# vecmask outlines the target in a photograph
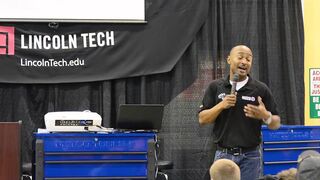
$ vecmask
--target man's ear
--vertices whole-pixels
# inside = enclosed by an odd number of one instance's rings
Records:
[[[227,62],[229,65],[231,60],[230,59],[230,54],[227,58]]]

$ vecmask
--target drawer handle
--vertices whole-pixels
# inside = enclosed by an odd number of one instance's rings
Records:
[[[263,163],[267,165],[280,164],[294,164],[292,163],[296,164],[298,162],[296,161],[274,161],[270,162],[265,162]]]
[[[142,154],[147,154],[147,152],[45,152],[45,155],[124,155],[128,154],[130,155],[135,154],[133,155]]]
[[[319,143],[320,141],[320,140],[303,140],[301,141],[266,141],[262,143],[265,144],[285,144],[300,143]]]
[[[292,147],[290,148],[263,148],[264,151],[275,151],[290,150],[309,150],[316,149],[320,149],[320,147]]]
[[[83,160],[81,161],[45,161],[45,163],[50,164],[79,164],[84,163],[88,164],[95,163],[147,163],[147,160],[99,160],[101,161],[97,160],[89,160],[83,161]]]
[[[61,177],[43,178],[46,180],[100,180],[113,179],[111,180],[119,179],[123,180],[124,179],[146,179],[148,178],[143,176],[129,177],[104,177],[98,176],[100,177]]]

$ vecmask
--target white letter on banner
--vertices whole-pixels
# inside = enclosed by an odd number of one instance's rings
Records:
[[[25,38],[23,34],[21,34],[21,48],[24,49],[28,49],[28,48],[25,44]]]
[[[33,49],[42,49],[42,37],[40,34],[39,36],[35,35],[33,36],[34,38],[33,37],[34,41],[33,46],[34,44]]]
[[[69,49],[68,46],[66,46],[65,36],[63,35],[61,35],[61,43],[62,49]]]
[[[98,32],[97,37],[97,43],[99,47],[101,47],[105,45],[105,42],[101,40],[105,37],[103,32]]]
[[[106,34],[106,38],[107,46],[114,45],[114,31],[110,31],[110,34],[109,31],[107,31]]]
[[[44,49],[50,49],[51,48],[51,44],[47,44],[49,43],[47,42],[51,40],[51,37],[47,35],[46,34],[43,38],[43,45]]]
[[[80,35],[83,37],[83,47],[86,48],[87,46],[87,39],[85,38],[89,35],[87,33],[84,33]]]
[[[69,35],[69,48],[77,48],[77,38],[76,34],[72,34],[74,35]]]
[[[96,34],[97,33],[89,33],[89,47],[97,47],[97,46],[94,42],[97,40],[95,38]]]
[[[60,42],[61,44],[60,39],[58,35],[54,35],[52,38],[52,45],[54,49],[60,49]]]

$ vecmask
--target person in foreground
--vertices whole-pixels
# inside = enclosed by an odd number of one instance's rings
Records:
[[[240,180],[240,171],[239,166],[232,161],[228,159],[219,159],[212,164],[209,171],[211,179],[212,180]]]
[[[298,160],[298,165],[297,180],[319,180],[320,178],[320,155],[317,151],[313,150],[306,150],[299,155]]]
[[[264,83],[254,79],[249,75],[253,60],[253,55],[251,49],[244,45],[236,45],[230,52],[227,61],[230,67],[229,77],[212,81],[206,90],[199,112],[199,121],[200,125],[214,123],[213,130],[217,146],[217,150],[215,156],[215,161],[224,158],[232,160],[240,167],[241,173],[241,180],[253,180],[258,179],[260,172],[260,155],[259,146],[261,142],[261,126],[263,123],[267,125],[269,129],[278,129],[280,126],[280,117],[274,99],[270,90]]]
[[[296,180],[297,168],[289,168],[291,169],[284,170],[279,172],[276,176],[277,178],[278,176],[279,180]]]
[[[281,171],[275,175],[272,175],[268,174],[264,176],[259,178],[259,180],[296,180],[297,168],[289,168],[291,169],[286,169]]]

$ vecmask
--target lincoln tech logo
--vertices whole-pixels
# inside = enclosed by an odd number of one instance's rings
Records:
[[[0,55],[14,55],[15,50],[14,49],[14,27],[4,26],[0,26]]]

